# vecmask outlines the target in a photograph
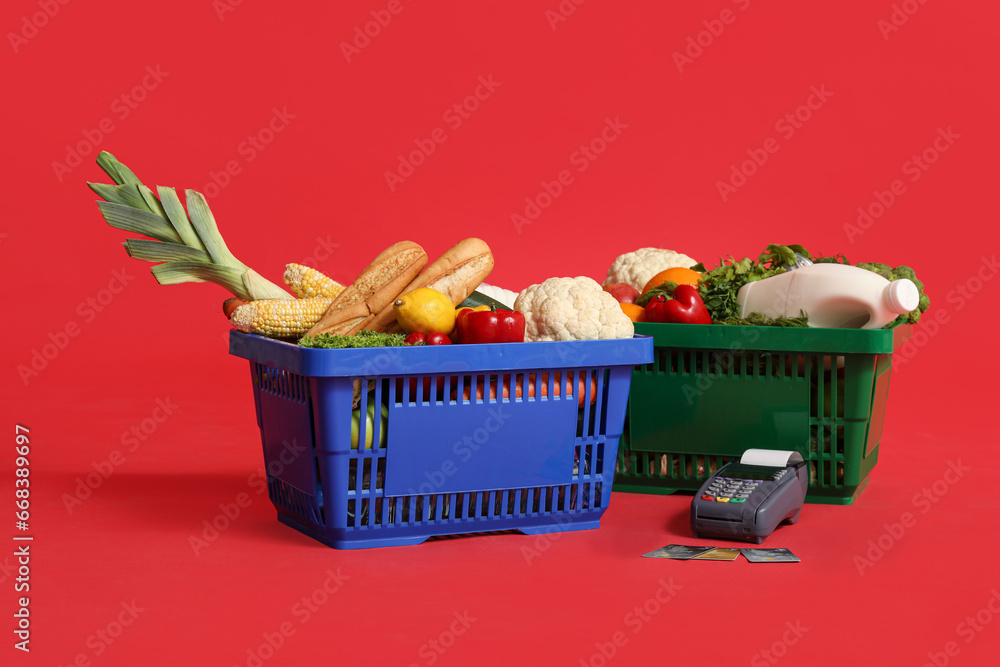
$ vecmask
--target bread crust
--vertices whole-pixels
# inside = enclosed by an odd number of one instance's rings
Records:
[[[425,287],[438,290],[446,295],[456,307],[469,296],[490,273],[494,265],[493,255],[489,247],[483,240],[476,238],[467,238],[456,244],[418,275],[391,300],[416,289]],[[382,309],[368,322],[362,328],[383,332],[395,332],[399,330],[390,301],[390,307]]]
[[[419,245],[410,241],[401,241],[382,251],[354,281],[330,305],[323,317],[305,335],[313,336],[322,333],[348,335],[359,330],[383,310],[387,309],[391,312],[391,305],[400,292],[417,276],[427,263],[427,255]]]

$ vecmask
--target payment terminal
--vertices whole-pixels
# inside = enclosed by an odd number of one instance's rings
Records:
[[[696,494],[691,506],[691,527],[696,537],[729,539],[761,543],[783,521],[793,524],[798,521],[808,486],[808,468],[799,452],[755,449],[748,449],[738,462],[727,463],[706,481]]]

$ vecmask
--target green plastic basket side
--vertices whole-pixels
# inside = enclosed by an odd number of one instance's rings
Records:
[[[794,449],[805,448],[810,409],[809,398],[809,358],[751,350],[723,349],[719,350],[663,348],[656,349],[654,362],[641,367],[633,375],[632,402],[630,406],[633,446],[642,451],[669,453],[676,450],[677,442],[698,443],[699,451],[719,456],[737,457],[748,447],[778,448],[795,441]]]
[[[849,504],[865,489],[877,459],[891,370],[891,353],[912,336],[912,326],[902,326],[893,330],[761,329],[708,325],[637,325],[636,332],[653,336],[656,348],[654,363],[635,367],[628,422],[619,454],[614,489],[619,491],[668,494],[680,490],[695,490],[710,473],[728,459],[738,457],[745,445],[704,447],[704,440],[696,438],[698,427],[690,409],[680,411],[680,438],[667,422],[674,418],[664,411],[662,384],[672,381],[662,370],[673,361],[672,353],[685,360],[697,357],[695,349],[679,349],[680,345],[692,344],[703,352],[706,344],[732,350],[776,350],[765,345],[779,343],[781,352],[809,351],[814,353],[803,374],[809,410],[809,426],[802,436],[785,433],[786,444],[780,448],[797,449],[809,462],[812,479],[807,501],[816,503]],[[783,393],[783,400],[800,400],[774,377],[764,377],[757,396],[769,401]],[[714,406],[715,411],[727,401],[740,399],[738,389]],[[726,382],[744,383],[744,376],[724,378],[716,384],[725,386]],[[652,449],[638,451],[631,448],[636,438]],[[843,363],[843,379],[830,367],[837,363]],[[813,389],[807,379],[815,373],[820,380]],[[682,450],[674,444],[679,440],[691,444]],[[656,415],[659,421],[652,425],[646,415]],[[650,446],[658,438],[665,442]]]
[[[864,487],[877,456],[873,455],[870,461],[866,461],[865,446],[871,414],[876,355],[861,354],[843,356],[843,377],[841,381],[834,375],[817,387],[817,394],[822,394],[828,385],[842,382],[843,408],[834,418],[819,414],[814,420],[833,424],[829,428],[835,447],[828,451],[814,453],[810,465],[814,468],[807,497],[808,502],[820,502],[842,504],[849,504]],[[824,430],[825,424],[818,424],[818,430]]]
[[[627,445],[620,451],[615,490],[649,493],[672,493],[678,490],[696,490],[707,477],[727,461],[737,459],[747,447],[758,445],[798,450],[810,465],[811,481],[808,502],[844,504],[852,501],[867,483],[867,477],[877,458],[877,449],[865,452],[873,406],[884,405],[884,394],[880,404],[874,387],[875,355],[859,354],[841,356],[802,356],[795,362],[803,367],[791,377],[754,377],[750,374],[718,378],[710,386],[718,401],[713,401],[713,411],[728,402],[757,406],[781,399],[770,411],[771,419],[747,426],[745,413],[715,419],[716,425],[727,423],[753,437],[733,438],[727,443],[712,437],[697,438],[699,429],[711,428],[707,414],[698,422],[693,412],[685,414],[678,429],[670,427],[677,412],[663,413],[663,404],[652,398],[662,393],[648,390],[640,394],[643,383],[635,379],[657,375],[647,367],[636,367],[627,433]],[[773,408],[784,406],[795,427],[783,431],[773,416],[782,412]],[[634,440],[647,443],[659,437],[665,446],[639,450],[632,449]],[[681,451],[670,445],[679,439],[693,444]],[[843,361],[843,379],[838,379],[837,363]],[[660,384],[669,384],[671,377],[660,376]],[[811,376],[821,379],[813,388]],[[654,413],[658,420],[647,418]]]

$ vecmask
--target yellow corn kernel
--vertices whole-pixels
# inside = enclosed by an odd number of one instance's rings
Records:
[[[315,269],[295,263],[286,264],[286,270],[284,274],[284,281],[298,297],[303,298],[322,297],[332,299],[336,298],[346,287]]]
[[[237,308],[230,317],[231,324],[241,331],[258,334],[274,338],[298,338],[303,335],[322,318],[332,301],[330,298],[307,298],[303,299],[266,299],[251,301]]]

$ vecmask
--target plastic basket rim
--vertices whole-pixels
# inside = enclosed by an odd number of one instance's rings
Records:
[[[668,348],[756,350],[772,350],[786,352],[805,352],[823,354],[890,354],[913,336],[913,324],[906,324],[890,329],[843,329],[812,327],[782,327],[706,324],[635,323],[636,333],[651,336],[656,348]]]
[[[229,354],[257,363],[261,363],[309,377],[372,377],[452,372],[457,373],[468,372],[491,373],[503,371],[631,366],[650,363],[654,360],[653,337],[636,333],[629,339],[503,343],[463,345],[382,347],[331,349],[304,348],[293,343],[232,330],[230,334]]]

